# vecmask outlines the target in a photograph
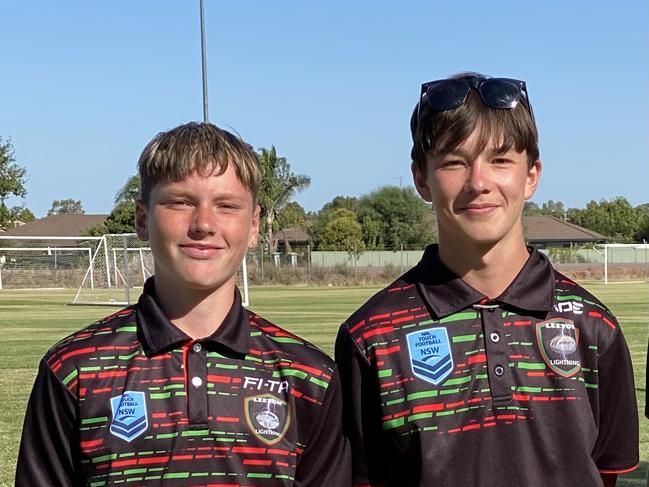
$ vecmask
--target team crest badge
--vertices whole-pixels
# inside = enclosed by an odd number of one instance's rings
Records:
[[[145,393],[136,391],[124,391],[123,395],[116,396],[110,399],[112,414],[112,419],[110,427],[110,431],[113,435],[130,442],[146,431],[148,427],[148,420]]]
[[[545,362],[549,368],[558,374],[564,377],[570,377],[576,374],[580,370],[581,366],[580,357],[578,349],[579,337],[579,329],[575,327],[574,322],[568,319],[558,318],[536,323],[536,332],[537,342],[542,355]]]
[[[417,377],[435,385],[439,384],[447,378],[451,373],[453,369],[453,361],[450,344],[446,328],[442,327],[438,327],[410,333],[407,335],[407,339],[411,366],[413,372]]]
[[[290,410],[287,402],[271,394],[264,394],[245,398],[244,403],[244,408],[247,424],[254,435],[265,444],[272,445],[282,440],[290,424]]]

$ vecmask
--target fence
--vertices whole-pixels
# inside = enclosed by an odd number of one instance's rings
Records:
[[[309,245],[298,248],[293,248],[291,253],[262,253],[260,248],[248,256],[250,282],[257,284],[282,284],[301,283],[314,285],[379,284],[388,282],[416,264],[421,258],[424,250],[389,250],[356,252],[334,251],[312,251]],[[597,246],[540,249],[561,272],[575,279],[601,280],[607,283],[609,279],[615,280],[634,279],[649,279],[649,244],[608,244]]]
[[[18,241],[5,236],[0,242],[0,289],[60,287],[78,289],[76,301],[85,300],[97,302],[101,299],[117,302],[130,301],[140,293],[129,296],[128,289],[142,286],[145,279],[153,273],[153,261],[149,250],[131,234],[74,240],[50,237],[50,246],[33,239]],[[258,248],[246,255],[247,281],[244,268],[238,280],[243,292],[248,281],[253,284],[354,285],[364,284],[381,285],[391,281],[420,260],[424,250],[405,250],[401,249],[357,252],[333,251],[313,251],[309,244],[301,246],[291,246],[290,251],[270,252]],[[608,244],[604,246],[541,249],[562,273],[579,280],[600,280],[649,279],[649,244],[630,245]],[[117,294],[108,296],[108,289]]]

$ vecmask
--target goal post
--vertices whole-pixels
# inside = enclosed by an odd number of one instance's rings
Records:
[[[136,302],[141,294],[144,283],[148,278],[154,275],[154,263],[153,256],[147,242],[140,241],[135,234],[110,234],[104,235],[96,250],[74,298],[72,304],[81,305],[103,305],[126,306]],[[237,273],[237,284],[241,292],[243,305],[247,306],[249,301],[247,271],[245,259]]]
[[[639,277],[645,279],[649,279],[649,244],[645,243],[628,244],[610,243],[601,245],[603,256],[604,272],[604,284],[608,285],[613,274],[612,269],[616,269],[625,276]]]
[[[94,237],[68,237],[34,236],[21,237],[0,235],[0,289],[61,288],[77,287],[81,276],[86,272],[100,238]]]
[[[122,234],[110,234],[96,237],[74,236],[0,236],[0,289],[41,289],[52,288],[77,290],[70,304],[83,305],[103,305],[126,306],[137,301],[146,280],[154,274],[154,261],[148,243],[140,241],[134,233]],[[244,258],[237,272],[236,282],[241,292],[243,306],[249,306],[248,277],[247,266]]]

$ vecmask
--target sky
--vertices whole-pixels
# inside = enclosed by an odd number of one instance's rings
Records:
[[[239,134],[255,148],[275,146],[279,155],[287,157],[294,173],[309,175],[312,185],[294,198],[308,211],[316,211],[337,195],[359,196],[385,185],[411,185],[409,117],[418,99],[420,83],[467,71],[526,80],[538,125],[543,174],[533,202],[562,201],[568,207],[583,207],[589,201],[624,196],[635,206],[649,201],[649,3],[644,0],[617,2],[594,0],[558,1],[360,1],[227,1],[205,0],[209,121]],[[27,169],[26,199],[8,199],[9,206],[24,204],[42,218],[55,199],[80,199],[87,214],[111,212],[115,195],[135,170],[140,151],[155,134],[185,122],[203,119],[199,0],[75,1],[56,2],[36,0],[28,2],[4,2],[1,11],[0,137],[13,143],[17,163]]]

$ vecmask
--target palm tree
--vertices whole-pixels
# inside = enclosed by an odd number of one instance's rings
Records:
[[[276,216],[290,201],[295,194],[308,188],[310,184],[310,177],[303,175],[296,175],[291,172],[290,165],[285,157],[278,157],[274,145],[270,150],[263,148],[259,148],[259,159],[262,172],[262,181],[258,197],[258,202],[261,208],[261,217],[265,224],[265,242],[269,250],[273,250],[273,224]]]

